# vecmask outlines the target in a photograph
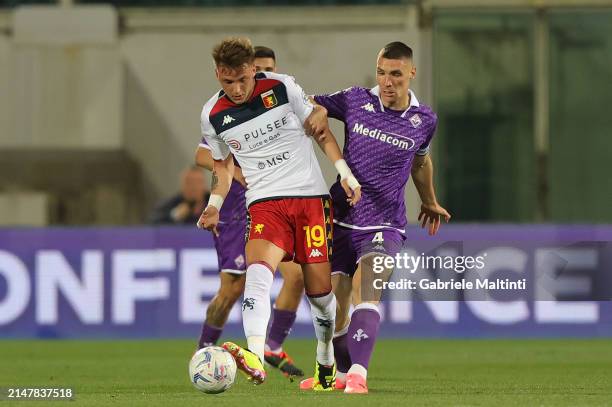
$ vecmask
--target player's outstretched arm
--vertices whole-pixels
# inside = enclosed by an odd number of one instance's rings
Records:
[[[327,113],[328,113],[326,108],[316,103],[313,97],[309,97],[309,101],[313,104],[313,110],[304,123],[304,127],[306,134],[316,139],[316,140],[323,139],[326,135],[325,130],[329,128]]]
[[[213,160],[212,178],[211,187],[211,195],[208,204],[199,219],[197,225],[199,228],[203,228],[209,230],[218,235],[217,227],[219,220],[219,211],[229,191],[234,172],[233,156],[229,155],[224,160]]]
[[[347,200],[351,206],[355,205],[361,198],[361,186],[355,177],[345,161],[335,138],[329,129],[327,128],[323,137],[315,138],[320,148],[335,166],[340,176],[342,186],[348,198]]]
[[[416,155],[411,168],[411,175],[415,186],[422,202],[421,209],[418,220],[422,222],[422,227],[428,226],[429,235],[435,235],[441,224],[441,216],[447,222],[450,220],[451,216],[446,210],[438,204],[435,193],[433,182],[433,164],[429,154],[424,155]]]
[[[196,150],[195,158],[195,162],[198,166],[206,169],[212,172],[213,168],[213,164],[214,160],[211,153],[210,149],[203,147],[199,146]],[[246,187],[246,182],[240,167],[234,166],[234,174],[233,179],[240,183],[242,186]]]
[[[198,146],[196,150],[195,157],[195,162],[198,166],[206,169],[212,172],[213,168],[214,159],[213,160],[211,151],[207,148],[202,147]]]

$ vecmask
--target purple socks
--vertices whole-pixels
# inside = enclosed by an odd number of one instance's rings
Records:
[[[336,364],[337,371],[343,373],[347,373],[351,365],[351,358],[349,354],[348,344],[347,338],[348,336],[346,331],[334,337],[333,341],[334,349],[334,353]]]
[[[352,364],[359,364],[367,370],[379,329],[380,319],[380,315],[376,306],[369,303],[362,303],[357,306],[351,317],[351,321],[348,328],[348,332],[345,339],[348,343],[348,351]],[[338,367],[340,363],[337,358]]]
[[[281,310],[274,308],[272,315],[272,323],[267,338],[266,345],[272,350],[276,350],[282,347],[283,342],[289,334],[296,318],[296,312],[285,310]]]
[[[198,349],[200,349],[208,346],[215,345],[219,338],[221,334],[223,329],[215,327],[209,325],[205,322],[203,325],[202,330],[198,344]]]

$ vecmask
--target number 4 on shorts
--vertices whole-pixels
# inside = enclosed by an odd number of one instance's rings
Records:
[[[372,240],[372,243],[383,243],[384,241],[383,234],[382,230],[381,232],[376,232]]]

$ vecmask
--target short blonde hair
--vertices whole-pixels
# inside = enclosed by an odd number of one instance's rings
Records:
[[[234,69],[240,68],[244,65],[253,63],[255,51],[249,38],[243,37],[231,37],[225,39],[214,47],[212,53],[216,66],[225,66]]]

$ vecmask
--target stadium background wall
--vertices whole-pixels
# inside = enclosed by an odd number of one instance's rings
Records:
[[[73,198],[88,200],[90,211],[82,214],[82,205],[74,205],[72,217],[61,223],[78,224],[137,224],[145,220],[137,208],[150,208],[158,198],[174,194],[180,170],[193,161],[193,153],[200,139],[199,116],[203,103],[220,87],[215,79],[210,51],[215,43],[229,35],[247,35],[257,44],[264,44],[276,50],[280,72],[290,72],[306,91],[314,93],[333,92],[353,85],[374,86],[375,56],[382,45],[399,37],[412,44],[423,75],[415,84],[415,92],[425,101],[429,79],[426,55],[421,50],[421,32],[417,29],[416,9],[409,7],[368,7],[330,8],[323,14],[311,8],[265,8],[241,10],[223,9],[156,11],[140,9],[121,12],[121,28],[116,8],[98,5],[74,8],[75,17],[89,30],[73,30],[69,35],[53,26],[70,20],[70,12],[42,11],[35,8],[18,8],[3,17],[12,34],[0,34],[0,81],[9,96],[0,100],[0,147],[5,169],[16,174],[10,182],[22,191],[46,189],[51,200],[63,199],[59,191],[74,190]],[[86,186],[72,174],[75,167],[83,168],[99,181]],[[325,177],[330,181],[335,178],[335,169],[321,155]],[[52,162],[47,153],[60,151],[67,155],[61,166]],[[241,31],[229,33],[227,26],[236,26],[236,16],[241,16]],[[333,128],[342,143],[343,128],[334,122]],[[97,175],[94,163],[105,167],[104,174]],[[410,207],[415,208],[415,192],[411,190]],[[35,168],[24,172],[24,161]],[[47,175],[51,167],[59,180]],[[118,173],[133,181],[121,182]]]
[[[600,187],[607,184],[610,117],[606,110],[611,101],[612,0],[541,1],[536,3],[513,0],[503,2],[430,0],[391,5],[270,7],[152,7],[160,2],[136,2],[144,7],[114,7],[102,4],[78,5],[71,8],[30,6],[0,9],[0,86],[5,96],[0,101],[0,171],[13,176],[0,178],[0,210],[0,224],[126,225],[143,223],[147,211],[159,198],[173,193],[178,172],[191,160],[199,132],[198,117],[201,105],[216,88],[209,51],[213,44],[227,35],[246,35],[277,50],[280,70],[292,73],[308,92],[332,92],[354,84],[374,85],[373,57],[383,43],[400,38],[413,46],[418,72],[412,87],[422,102],[432,105],[440,118],[434,147],[438,195],[455,213],[454,221],[487,222],[610,222],[611,189]],[[411,184],[406,193],[409,217],[414,218],[418,204]],[[323,171],[329,183],[334,177],[333,168],[323,159]],[[589,154],[577,154],[577,146],[590,146]],[[227,31],[240,18],[241,32]],[[341,140],[342,127],[332,122],[332,127]],[[5,7],[25,2],[0,2]]]

